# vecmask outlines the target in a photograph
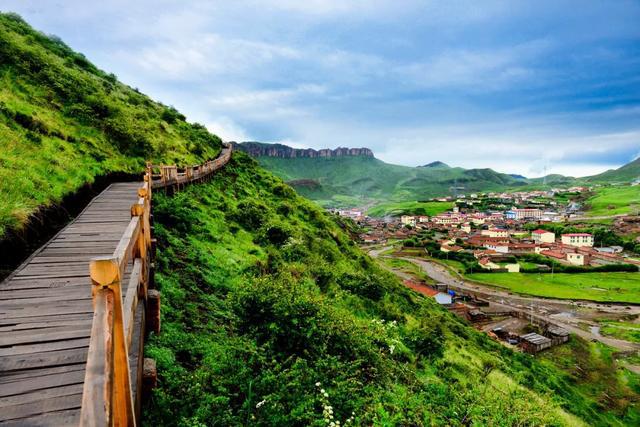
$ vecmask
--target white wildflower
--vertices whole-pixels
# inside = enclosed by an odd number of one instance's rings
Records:
[[[256,409],[260,408],[262,406],[266,403],[266,399],[265,399],[261,401],[256,404]]]

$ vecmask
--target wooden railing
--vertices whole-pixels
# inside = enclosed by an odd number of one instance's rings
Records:
[[[199,166],[189,167],[179,174],[176,167],[162,166],[160,175],[156,181],[152,172],[153,166],[148,165],[143,184],[138,190],[138,201],[130,207],[132,217],[112,256],[93,258],[89,263],[94,311],[83,392],[80,425],[85,426],[135,426],[137,421],[136,404],[133,395],[134,384],[138,401],[141,392],[139,378],[133,378],[130,371],[129,350],[135,333],[141,334],[141,343],[144,337],[145,321],[141,322],[139,331],[134,330],[138,303],[142,300],[148,308],[153,306],[159,309],[159,300],[148,298],[153,291],[149,289],[151,272],[152,235],[151,218],[151,197],[153,188],[175,187],[191,182],[198,182],[205,179],[228,162],[231,156],[231,146],[226,144],[218,157]],[[151,323],[151,328],[159,330],[159,320]],[[128,286],[122,288],[126,275],[128,275]],[[138,375],[142,371],[139,363]]]
[[[232,148],[231,144],[225,144],[220,154],[216,159],[208,161],[201,165],[188,166],[180,169],[176,166],[159,165],[161,166],[151,165],[147,166],[151,169],[152,183],[152,188],[161,188],[170,187],[179,188],[186,183],[199,182],[211,176],[214,172],[222,167],[229,161],[232,152]]]

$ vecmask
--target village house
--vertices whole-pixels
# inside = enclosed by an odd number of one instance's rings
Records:
[[[445,252],[459,252],[463,251],[463,248],[459,247],[460,246],[453,245],[446,243],[445,243],[440,246],[440,251]]]
[[[493,228],[489,228],[489,229],[481,231],[481,235],[486,236],[493,238],[508,238],[509,236],[509,231],[505,229]]]
[[[400,218],[401,224],[405,225],[414,226],[416,225],[416,218],[413,216],[402,215]]]
[[[574,265],[583,266],[588,265],[589,258],[583,254],[581,253],[567,253],[567,260],[570,264]]]
[[[593,247],[594,241],[593,235],[586,233],[571,233],[567,234],[562,234],[561,239],[562,244],[567,245],[579,247]]]
[[[481,258],[478,262],[480,266],[484,269],[491,270],[497,270],[502,269],[500,265],[493,262],[488,258]]]
[[[505,212],[505,216],[507,219],[522,220],[533,220],[537,221],[541,219],[542,213],[541,209],[527,209],[529,208],[522,209],[514,208],[509,211]]]
[[[532,231],[531,236],[532,240],[537,244],[548,243],[554,243],[555,241],[555,233],[540,229],[539,229]]]

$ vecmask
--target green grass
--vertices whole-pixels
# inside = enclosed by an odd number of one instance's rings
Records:
[[[599,320],[600,326],[600,333],[603,335],[612,337],[632,342],[640,343],[640,324],[628,321],[618,320],[606,320]]]
[[[565,380],[570,382],[580,389],[583,395],[595,401],[602,411],[610,411],[619,414],[619,422],[629,426],[640,424],[640,410],[638,403],[637,394],[640,390],[638,376],[625,369],[617,362],[618,356],[614,356],[614,349],[598,342],[594,343],[586,341],[576,336],[571,336],[570,341],[566,344],[554,347],[539,354],[538,358],[544,364],[562,369],[566,373]]]
[[[608,187],[600,187],[595,190],[595,195],[588,199],[586,202],[590,208],[587,214],[590,216],[601,216],[634,213],[640,211],[640,187],[634,186],[612,186]]]
[[[398,216],[403,215],[421,215],[434,216],[452,209],[454,207],[454,203],[450,202],[430,202],[408,201],[402,202],[391,202],[381,203],[372,208],[367,212],[369,216],[378,217],[382,217],[388,215]]]
[[[99,176],[114,172],[142,173],[146,161],[186,164],[213,157],[220,150],[220,139],[208,133],[203,126],[190,124],[175,110],[154,101],[118,81],[114,76],[98,70],[80,54],[74,52],[60,41],[33,30],[19,18],[10,14],[0,14],[0,142],[0,238],[9,229],[21,228],[39,207],[58,202],[65,196]]]
[[[511,352],[429,300],[405,288],[393,275],[382,270],[356,247],[329,215],[296,194],[240,153],[208,184],[190,187],[172,197],[155,195],[156,236],[158,240],[157,283],[163,295],[163,332],[146,346],[146,354],[158,362],[159,386],[144,411],[144,425],[325,425],[317,382],[327,391],[336,418],[344,421],[353,411],[356,425],[584,425],[577,415],[595,425],[623,425],[617,418],[632,413],[602,410],[596,402],[582,394],[556,367],[543,365],[530,356]]]
[[[640,303],[640,273],[630,273],[608,272],[606,273],[583,273],[577,274],[563,273],[549,274],[551,273],[539,274],[516,273],[502,274],[476,273],[467,275],[470,279],[487,284],[508,289],[514,292],[537,296],[568,299],[582,299],[594,301]]]

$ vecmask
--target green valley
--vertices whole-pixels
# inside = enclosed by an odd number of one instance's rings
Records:
[[[256,157],[261,165],[289,183],[304,196],[317,201],[325,207],[359,206],[382,201],[405,202],[450,195],[455,192],[496,191],[526,185],[528,181],[508,175],[499,173],[489,169],[471,169],[455,168],[439,162],[416,168],[389,164],[369,155],[345,155],[330,157],[279,157],[284,154],[260,155],[271,149],[269,144],[251,142],[236,145],[241,150],[253,150],[258,153]],[[288,147],[279,145],[285,149],[292,150]]]

